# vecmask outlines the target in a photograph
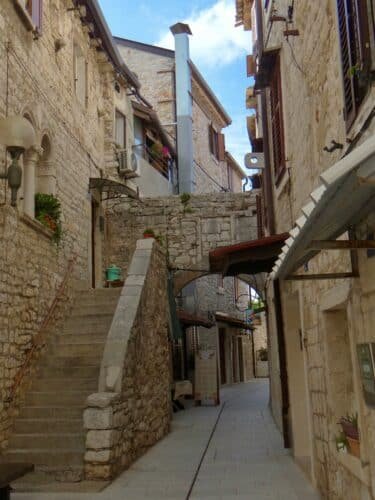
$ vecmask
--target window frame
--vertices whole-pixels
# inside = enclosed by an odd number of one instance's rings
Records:
[[[343,103],[343,117],[346,124],[346,132],[350,129],[358,115],[359,109],[371,85],[370,79],[368,78],[371,67],[371,48],[367,6],[367,0],[336,0],[336,5],[339,51],[340,59],[340,65],[342,77]],[[357,66],[360,72],[354,71]],[[361,74],[364,76],[365,80],[361,79]]]
[[[270,82],[270,123],[272,135],[273,169],[274,167],[275,182],[277,186],[286,172],[285,141],[282,96],[282,89],[280,55],[278,55],[276,62],[271,75]]]
[[[121,149],[127,149],[127,124],[126,115],[116,108],[115,111],[115,119],[114,136],[116,143],[117,146],[120,146]],[[123,121],[123,126],[124,130],[123,131],[123,145],[117,142],[118,134],[117,136],[118,131],[117,124],[118,124],[118,120],[120,117]]]

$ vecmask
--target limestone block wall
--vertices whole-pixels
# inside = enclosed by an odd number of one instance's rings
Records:
[[[290,356],[297,340],[293,329],[286,329],[286,341],[289,354],[288,363],[289,389],[293,389],[295,377],[306,377],[304,396],[298,400],[303,404],[311,440],[310,448],[306,446],[303,453],[312,457],[308,467],[311,477],[317,484],[324,498],[344,499],[349,498],[358,499],[374,496],[374,484],[370,479],[374,473],[374,424],[373,411],[364,403],[356,348],[358,343],[375,341],[374,330],[370,326],[375,305],[375,297],[373,284],[374,260],[359,250],[360,278],[349,280],[325,280],[307,281],[302,284],[294,283],[282,286],[282,298],[285,324],[290,324],[293,315],[297,315],[303,343],[298,360]],[[309,201],[309,193],[320,184],[319,174],[335,163],[346,151],[350,142],[358,139],[358,145],[365,139],[358,134],[374,106],[373,88],[364,100],[357,118],[350,130],[346,131],[343,113],[343,94],[335,2],[318,3],[305,0],[295,6],[294,25],[300,32],[300,36],[289,39],[292,49],[286,45],[282,26],[274,22],[267,47],[280,47],[283,112],[287,169],[279,184],[273,184],[277,232],[289,231],[300,214],[301,207]],[[346,319],[346,329],[349,349],[345,355],[339,350],[334,354],[344,374],[350,372],[352,390],[339,385],[333,392],[332,381],[338,374],[331,371],[329,336],[333,329],[327,326],[327,316],[334,316],[325,296],[338,296],[343,284],[348,288],[341,304],[334,306]],[[340,430],[337,421],[344,412],[358,412],[361,437],[361,460],[351,465],[336,451],[334,441]],[[278,364],[275,316],[270,307],[270,354],[272,409],[277,422],[281,425],[281,400],[280,373]],[[350,271],[348,252],[322,252],[309,262],[309,273]],[[357,237],[365,237],[374,227],[374,219],[372,215],[357,229]],[[344,145],[343,149],[328,153],[323,149],[333,138]],[[277,4],[279,14],[287,11],[288,1],[280,0]],[[289,305],[297,295],[300,310],[291,312]],[[368,122],[367,134],[374,134],[374,122]],[[267,296],[267,304],[272,304],[273,296],[270,287]],[[298,436],[298,422],[293,430],[296,440]]]
[[[157,236],[161,236],[163,245],[167,248],[169,265],[180,270],[198,269],[202,274],[209,271],[208,262],[208,254],[211,249],[252,239],[256,237],[256,217],[252,214],[255,203],[252,193],[215,193],[217,194],[193,195],[184,204],[179,196],[164,198],[148,198],[141,201],[133,200],[125,200],[113,203],[106,213],[107,226],[108,250],[106,257],[107,263],[115,263],[125,270],[128,266],[129,258],[134,250],[136,240],[142,236],[144,229],[152,228]]]
[[[59,267],[59,250],[53,242],[51,232],[27,216],[17,217],[13,208],[3,206],[0,215],[0,233],[3,239],[0,248],[1,273],[0,292],[0,451],[6,448],[14,419],[17,415],[20,401],[36,365],[41,349],[36,350],[31,363],[22,380],[21,384],[15,387],[15,379],[24,363],[27,355],[34,344],[35,335],[40,332],[40,328],[47,315],[63,279],[68,278],[57,303],[52,316],[42,334],[45,339],[65,316],[71,308],[73,298],[75,267],[68,274],[69,262],[65,262],[64,266]]]
[[[18,2],[3,0],[0,7],[0,117],[22,114],[33,123],[37,139],[36,147],[26,152],[23,162],[23,178],[16,209],[9,206],[10,194],[5,180],[0,180],[0,254],[2,270],[1,276],[0,335],[0,445],[6,447],[6,436],[11,423],[9,411],[3,409],[3,402],[47,313],[65,273],[68,260],[76,256],[73,277],[89,282],[91,273],[91,197],[88,191],[90,177],[100,177],[106,166],[104,161],[106,124],[108,113],[112,121],[114,116],[113,77],[109,78],[112,68],[104,64],[103,55],[90,42],[90,38],[78,15],[78,11],[70,10],[70,0],[43,2],[42,34],[37,38],[28,28],[24,18],[15,7]],[[33,218],[34,196],[32,185],[35,180],[35,190],[55,195],[61,203],[62,221],[62,237],[58,248],[52,240],[51,233]],[[74,77],[74,45],[79,47],[86,62],[87,98],[83,103],[76,97]],[[5,151],[0,147],[0,168],[5,169]],[[56,51],[55,40],[62,40],[65,45]],[[112,125],[107,133],[113,138]]]
[[[167,272],[165,251],[152,239],[138,241],[138,242],[118,304],[108,337],[102,361],[98,392],[89,396],[84,414],[84,425],[87,431],[85,463],[86,477],[90,479],[107,479],[112,478],[128,466],[169,431],[171,416],[171,371],[170,348],[168,337],[169,307],[167,296]]]

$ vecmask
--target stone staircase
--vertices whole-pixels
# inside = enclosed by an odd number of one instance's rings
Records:
[[[61,329],[51,338],[45,352],[39,362],[39,367],[16,420],[8,448],[3,457],[5,461],[34,463],[36,469],[52,473],[58,478],[76,481],[82,479],[85,447],[85,433],[83,427],[83,412],[87,395],[97,391],[100,365],[107,336],[120,293],[120,287],[110,289],[92,289],[79,292],[71,314]]]

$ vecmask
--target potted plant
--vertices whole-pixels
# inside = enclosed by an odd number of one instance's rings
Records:
[[[61,222],[61,206],[60,202],[54,195],[42,193],[35,193],[35,218],[41,223],[45,226],[52,231],[54,241],[58,244],[60,241],[62,233]]]
[[[345,417],[341,417],[339,422],[342,428],[344,434],[347,440],[348,445],[348,449],[351,454],[359,458],[360,456],[360,444],[358,424],[358,414],[354,414],[350,415],[348,413]]]
[[[153,230],[149,228],[148,228],[144,230],[143,235],[144,238],[155,238],[155,234]]]

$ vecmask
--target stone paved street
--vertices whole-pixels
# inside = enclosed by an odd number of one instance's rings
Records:
[[[99,494],[69,493],[19,493],[13,495],[14,500],[64,500],[79,499],[116,500],[165,499],[184,500],[188,498],[196,500],[206,499],[297,500],[316,500],[320,498],[314,491],[301,471],[282,447],[281,437],[274,425],[268,409],[268,383],[264,380],[258,380],[243,384],[222,390],[222,406],[218,408],[200,407],[180,412],[174,416],[173,429],[171,433],[154,447],[111,485]],[[202,458],[211,435],[212,437],[202,462]]]

